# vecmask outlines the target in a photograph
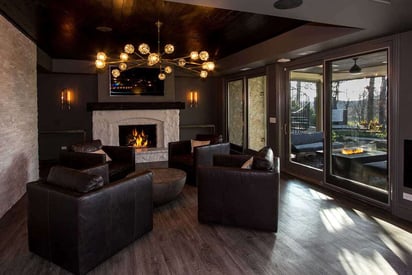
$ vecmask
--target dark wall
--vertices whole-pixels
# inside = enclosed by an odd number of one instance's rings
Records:
[[[86,111],[86,102],[97,102],[97,76],[94,74],[78,74],[56,73],[39,73],[37,81],[38,89],[38,102],[39,150],[39,156],[41,160],[57,159],[59,150],[61,146],[66,146],[77,142],[81,142],[84,138],[88,140],[91,139],[92,127],[92,113]],[[70,110],[65,109],[61,109],[60,97],[61,89],[68,88],[73,91],[73,98]],[[84,131],[85,137],[80,131]]]
[[[212,133],[212,128],[206,127],[202,127],[208,125],[215,125],[216,129],[216,133],[222,133],[222,130],[218,121],[219,113],[219,100],[218,96],[220,89],[219,84],[220,82],[218,78],[213,78],[211,77],[203,80],[196,77],[175,77],[175,95],[176,101],[180,101],[185,102],[186,108],[180,111],[180,139],[183,140],[195,138],[195,135],[199,133]],[[191,90],[197,90],[199,102],[197,107],[190,107],[188,100],[188,92]]]

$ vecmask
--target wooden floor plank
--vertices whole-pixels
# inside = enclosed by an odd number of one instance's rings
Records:
[[[197,221],[197,187],[186,186],[178,199],[166,205],[154,209],[154,230],[130,245],[91,271],[90,274],[326,274],[412,274],[412,244],[411,223],[394,218],[382,210],[349,200],[334,193],[289,177],[283,177],[281,185],[281,195],[278,234],[217,225],[201,224]],[[68,272],[28,251],[27,240],[26,216],[27,199],[23,197],[0,221],[0,274],[69,274]]]

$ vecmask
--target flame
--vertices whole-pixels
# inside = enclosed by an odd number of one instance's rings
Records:
[[[341,151],[342,154],[347,155],[355,154],[359,154],[364,152],[363,148],[358,147],[356,148],[343,148]]]
[[[143,148],[148,146],[148,136],[146,135],[145,134],[143,130],[142,130],[140,134],[135,127],[132,132],[132,137],[130,140],[129,144],[137,148]]]

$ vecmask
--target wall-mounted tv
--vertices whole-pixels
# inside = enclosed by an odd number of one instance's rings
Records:
[[[132,68],[128,70],[121,72],[120,77],[115,77],[110,73],[114,69],[118,67],[115,66],[109,66],[110,82],[110,96],[127,95],[154,96],[164,96],[164,81],[159,80],[158,76],[159,72],[159,68]]]

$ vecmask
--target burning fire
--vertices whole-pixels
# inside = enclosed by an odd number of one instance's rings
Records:
[[[342,154],[347,155],[355,154],[359,154],[364,152],[363,148],[357,147],[355,148],[343,148],[341,151]]]
[[[143,148],[148,146],[148,136],[146,135],[145,134],[143,130],[139,133],[140,132],[135,129],[133,129],[131,137],[129,141],[129,143],[130,145],[135,147],[136,148]]]

